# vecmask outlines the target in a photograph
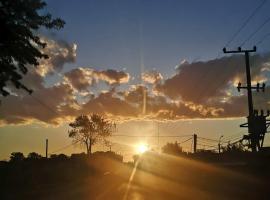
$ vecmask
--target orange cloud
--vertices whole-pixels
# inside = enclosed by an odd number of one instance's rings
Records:
[[[60,72],[65,63],[75,62],[76,56],[76,46],[62,42],[50,40],[47,52],[51,58],[39,66],[38,70],[32,69],[24,78],[23,83],[34,90],[33,97],[26,94],[22,91],[18,91],[14,88],[14,94],[2,99],[0,115],[0,124],[24,124],[36,121],[48,124],[57,125],[68,121],[81,114],[100,113],[119,120],[131,120],[135,119],[148,120],[171,120],[197,118],[238,117],[247,115],[247,101],[245,95],[235,95],[236,89],[232,89],[235,81],[245,81],[245,70],[243,58],[239,56],[226,57],[219,59],[203,62],[189,63],[185,61],[178,66],[176,70],[176,74],[167,79],[163,79],[160,73],[154,70],[142,74],[142,79],[146,82],[152,84],[140,85],[141,84],[129,85],[130,75],[126,72],[113,69],[99,70],[92,68],[81,67],[69,70],[63,74],[61,79],[55,84],[50,86],[46,86],[46,78],[52,74]],[[252,67],[252,75],[256,81],[267,80],[267,72],[265,63],[269,63],[270,53],[263,56],[259,55],[252,56],[250,59],[255,61]],[[268,102],[270,102],[269,87],[266,87],[266,94],[254,93],[254,98],[255,108],[261,109],[268,108]],[[107,88],[103,88],[98,91],[91,86],[96,86],[100,82],[106,82]],[[115,87],[121,85],[125,87]]]

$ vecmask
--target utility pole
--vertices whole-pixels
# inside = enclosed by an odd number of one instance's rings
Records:
[[[196,153],[197,151],[197,134],[194,134],[193,137],[193,153]]]
[[[240,46],[237,51],[227,51],[225,47],[223,50],[223,51],[225,54],[228,53],[243,53],[245,54],[246,72],[246,76],[247,86],[243,87],[242,88],[240,81],[237,88],[239,92],[241,88],[242,89],[247,89],[248,95],[248,101],[249,115],[250,117],[253,113],[253,106],[252,93],[252,89],[257,89],[257,87],[252,87],[251,84],[250,66],[249,59],[249,53],[254,52],[256,52],[256,46],[254,46],[253,49],[249,50],[242,50]],[[261,89],[263,88],[258,88]]]
[[[229,53],[244,53],[245,55],[246,71],[246,86],[242,86],[242,85],[239,81],[237,88],[240,93],[241,88],[242,89],[246,89],[247,90],[248,98],[248,106],[249,114],[247,118],[248,122],[240,125],[240,127],[244,127],[248,128],[249,135],[244,135],[244,136],[242,140],[247,140],[249,144],[248,145],[250,149],[251,147],[252,152],[254,152],[258,151],[262,148],[265,134],[266,133],[269,126],[270,125],[269,120],[266,120],[266,117],[268,117],[270,113],[268,110],[266,115],[265,115],[263,110],[262,109],[260,115],[258,115],[258,111],[253,109],[253,105],[252,92],[254,89],[258,92],[261,90],[263,93],[265,90],[265,84],[264,82],[261,86],[258,82],[256,86],[252,86],[251,83],[250,67],[249,58],[249,53],[256,52],[256,46],[254,46],[253,49],[247,50],[242,50],[241,47],[238,47],[238,50],[232,51],[227,51],[225,47],[223,50],[224,54]]]
[[[46,158],[48,158],[48,139],[46,139]]]
[[[221,139],[223,136],[222,134],[219,139],[218,148],[219,155],[221,152]]]

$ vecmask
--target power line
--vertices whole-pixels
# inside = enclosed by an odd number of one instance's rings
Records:
[[[232,41],[246,25],[250,20],[256,13],[266,2],[268,0],[264,0],[252,13],[243,24],[240,28],[233,36],[225,45],[226,48]],[[202,95],[207,93],[205,92],[213,92],[211,91],[215,89],[214,87],[212,90],[208,89],[209,90],[201,90],[203,91],[199,92],[199,95],[197,96],[202,96]],[[209,72],[209,70],[205,75],[201,74],[202,75],[198,78],[202,78],[202,82],[203,80],[204,82],[207,77],[206,74],[210,74],[213,70],[212,68],[212,71]],[[219,86],[223,85],[227,80],[225,75],[224,78],[225,76],[224,80],[221,81],[218,86]],[[213,60],[215,60],[220,56],[222,52],[219,52],[219,53],[215,59]],[[230,72],[229,68],[228,67],[226,73],[229,73]]]
[[[244,28],[248,23],[256,14],[267,1],[268,0],[265,0],[261,2],[253,11],[243,23],[240,27],[232,36],[227,42],[224,47],[228,47],[230,44],[236,37]],[[218,58],[219,58],[222,53],[221,51],[220,51],[217,56],[214,60]]]
[[[42,101],[36,97],[32,95],[29,95],[34,99],[38,102],[38,103],[42,105],[55,114],[57,115],[60,113],[58,113],[53,109],[46,104]]]
[[[216,148],[218,147],[214,145],[210,145],[198,143],[197,145],[202,146],[211,147]]]
[[[260,9],[267,1],[268,0],[265,0],[261,2],[254,10],[251,14],[244,22],[237,31],[233,35],[225,45],[226,48],[235,38],[242,30],[248,23],[256,14]]]
[[[199,142],[200,144],[213,145],[213,143],[206,142],[203,140]],[[216,144],[216,143],[215,142],[215,144]]]
[[[232,139],[225,141],[221,142],[222,144],[227,143],[236,142],[234,141],[239,141],[244,137],[242,136],[238,136],[240,137],[236,137]]]
[[[81,142],[79,141],[81,140],[77,141],[71,144],[66,145],[58,149],[53,151],[50,153],[48,154],[51,155],[58,152],[68,148],[79,142]]]
[[[270,36],[270,33],[269,33],[265,35],[256,43],[255,47],[256,46],[257,46],[263,42],[266,38]]]
[[[188,137],[193,135],[158,135],[160,136],[154,135],[129,135],[121,134],[123,135],[119,134],[114,134],[116,135],[112,135],[109,137],[166,137],[164,138],[169,137],[177,138],[182,137]]]
[[[225,45],[225,47],[227,47],[239,33],[246,25],[250,20],[256,13],[266,2],[268,0],[264,0],[252,13],[243,24],[233,36]],[[259,26],[259,28],[252,33],[240,46],[244,45],[247,41],[253,37],[262,27],[270,21],[270,18],[268,18],[264,23]],[[199,93],[199,97],[200,96],[205,93],[210,91],[208,90],[210,89],[203,91]],[[226,79],[225,77],[223,81],[221,81],[219,85],[225,84],[223,83],[227,80]],[[218,58],[221,54],[221,51],[216,58],[214,60]],[[204,80],[206,77],[205,75]],[[265,39],[264,37],[263,40]],[[209,71],[208,74],[210,73]],[[270,36],[270,33],[269,34]],[[229,70],[228,71],[229,73]],[[214,91],[214,88],[213,89]]]
[[[179,145],[189,141],[193,138],[190,138],[181,142],[178,142]]]
[[[240,45],[241,46],[242,46],[248,41],[258,32],[270,21],[270,17],[266,19],[253,33],[249,35],[250,36],[246,38]]]
[[[239,134],[241,134],[242,137],[243,132],[241,131],[238,132],[233,134],[232,134],[228,136],[226,136],[222,139],[224,140],[228,140],[226,141],[233,139],[231,138],[235,138],[235,136],[239,135],[239,138],[240,136]]]
[[[208,138],[202,137],[197,137],[200,139],[206,140],[214,142],[218,142],[218,140]]]

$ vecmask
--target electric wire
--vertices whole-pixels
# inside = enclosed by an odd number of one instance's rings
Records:
[[[69,144],[64,146],[49,153],[49,155],[51,155],[64,150],[70,147],[79,142],[80,142],[80,140],[75,142],[71,144]]]
[[[245,27],[249,22],[257,13],[267,1],[268,0],[265,0],[261,2],[253,11],[244,22],[240,27],[232,36],[225,45],[225,47],[229,47],[228,46]]]
[[[190,138],[181,142],[178,142],[179,145],[189,141],[193,138]]]
[[[241,46],[243,46],[247,42],[255,35],[269,22],[270,22],[270,17],[266,19],[259,27],[246,38],[240,45]]]
[[[49,110],[53,113],[57,115],[60,113],[58,113],[53,109],[38,98],[32,95],[30,95],[31,97],[41,105],[48,109]]]
[[[265,35],[254,45],[256,46],[260,45],[264,40],[270,36],[270,33],[269,33]]]

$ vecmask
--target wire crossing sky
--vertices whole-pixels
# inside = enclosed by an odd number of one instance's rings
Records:
[[[264,82],[269,85],[269,66],[270,56],[269,52],[270,36],[269,15],[270,2],[266,0],[230,0],[222,1],[206,0],[202,3],[195,0],[186,1],[182,0],[91,0],[87,1],[81,0],[59,1],[47,0],[48,6],[44,12],[50,12],[53,16],[63,18],[67,24],[62,30],[55,32],[40,30],[40,34],[49,44],[47,50],[51,57],[49,61],[43,62],[37,70],[30,73],[25,81],[35,92],[30,97],[24,94],[19,97],[11,96],[2,101],[4,108],[0,110],[1,122],[0,144],[5,150],[5,155],[0,155],[6,158],[10,149],[21,148],[26,152],[34,147],[39,150],[41,145],[36,143],[49,137],[53,149],[58,149],[69,142],[67,134],[69,120],[82,113],[96,112],[105,113],[120,121],[118,135],[154,135],[158,134],[152,120],[161,120],[164,125],[160,130],[160,135],[166,137],[173,135],[192,135],[196,133],[200,137],[219,139],[220,134],[229,135],[239,131],[239,126],[247,112],[245,93],[237,93],[234,85],[240,81],[244,82],[245,67],[242,57],[234,56],[217,55],[225,45],[229,49],[235,49],[241,44],[245,49],[258,45],[258,55],[251,55],[252,73],[253,82]],[[259,109],[268,109],[269,95],[261,96],[254,94],[255,107]],[[13,138],[18,137],[22,144],[18,144]],[[10,146],[4,141],[11,141]],[[21,105],[19,109],[15,105]]]

